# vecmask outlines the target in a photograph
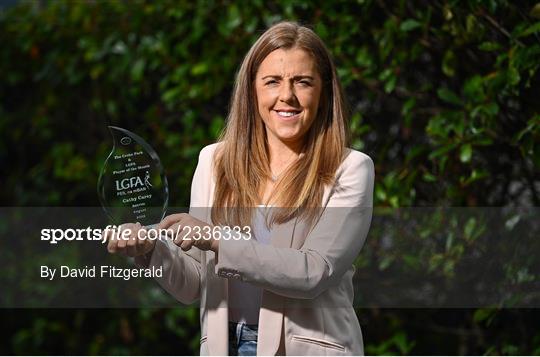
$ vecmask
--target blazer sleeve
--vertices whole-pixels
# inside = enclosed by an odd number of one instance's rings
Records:
[[[259,243],[255,240],[221,240],[219,244],[218,262],[215,267],[215,273],[222,276],[221,272],[233,272],[243,281],[248,282],[280,295],[293,298],[313,299],[339,280],[352,265],[363,245],[371,223],[373,208],[374,169],[373,161],[365,154],[355,152],[347,163],[338,178],[325,209],[314,227],[307,236],[303,246],[299,249],[276,247]]]
[[[151,267],[163,267],[163,276],[156,279],[161,286],[181,303],[190,304],[200,299],[201,283],[201,250],[195,247],[186,252],[183,251],[169,239],[158,240],[155,247],[150,256],[142,256],[135,259],[136,264],[140,266]],[[210,158],[205,147],[200,153],[197,166],[192,180],[190,204],[190,214],[204,221],[206,217],[201,217],[202,211],[199,207],[204,207],[204,189],[205,179],[209,172]]]

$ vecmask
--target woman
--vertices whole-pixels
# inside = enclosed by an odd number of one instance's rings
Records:
[[[200,300],[201,355],[247,355],[262,354],[355,355],[364,354],[361,330],[353,307],[353,262],[362,247],[371,223],[374,165],[367,155],[348,148],[348,135],[342,90],[330,55],[319,37],[310,29],[291,22],[282,22],[271,27],[260,37],[247,54],[238,73],[226,127],[218,142],[202,149],[192,183],[190,214],[172,214],[159,223],[159,228],[187,227],[187,238],[193,237],[195,229],[208,232],[217,227],[220,233],[208,239],[185,239],[185,234],[173,240],[155,241],[136,239],[137,232],[143,228],[138,224],[123,225],[123,229],[131,229],[133,239],[127,242],[111,241],[108,250],[134,256],[140,266],[163,266],[164,273],[159,283],[181,302],[187,304]],[[228,227],[241,227],[241,239],[225,239]]]

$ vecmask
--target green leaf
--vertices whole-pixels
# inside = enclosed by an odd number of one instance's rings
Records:
[[[415,344],[414,341],[410,342],[408,342],[407,335],[403,332],[398,332],[392,338],[395,344],[398,348],[400,352],[401,355],[408,355],[412,348]]]
[[[534,5],[534,6],[531,10],[529,14],[531,17],[535,18],[540,19],[540,3],[538,3]]]
[[[499,43],[487,41],[482,43],[477,48],[483,51],[496,51],[501,49],[502,47]]]
[[[388,77],[389,79],[391,75],[392,77],[393,72],[393,69],[391,68],[386,68],[379,74],[378,78],[382,81],[387,81]]]
[[[465,225],[464,232],[465,238],[468,242],[473,237],[473,233],[476,227],[476,219],[475,217],[470,217]]]
[[[174,87],[165,91],[162,95],[162,99],[168,106],[172,106],[174,103],[180,96],[182,92],[182,88],[178,87]]]
[[[446,276],[450,278],[453,278],[455,273],[455,261],[453,260],[445,260],[443,264],[443,271]]]
[[[444,256],[441,254],[434,254],[430,257],[428,265],[428,272],[433,272],[437,270],[440,267],[444,260]]]
[[[465,83],[463,89],[463,95],[471,101],[476,103],[484,101],[486,96],[484,90],[484,80],[482,76],[478,75],[474,75],[474,76],[468,79]]]
[[[407,32],[415,29],[422,26],[422,24],[416,20],[414,19],[408,19],[404,21],[403,21],[400,26],[400,30],[403,32]]]
[[[365,67],[367,68],[372,66],[373,64],[373,54],[371,54],[368,48],[364,47],[360,48],[362,49],[359,49],[356,55],[356,64],[360,67]]]
[[[390,266],[394,259],[395,258],[391,255],[386,254],[386,256],[385,254],[380,262],[379,261],[379,266],[378,266],[380,271],[384,271],[385,270]]]
[[[528,27],[522,32],[517,36],[519,37],[524,37],[530,35],[534,33],[540,32],[540,21]]]
[[[384,87],[384,91],[387,93],[391,93],[394,89],[396,85],[397,79],[398,78],[394,75],[392,75],[385,84]]]
[[[505,355],[519,355],[519,348],[516,346],[512,344],[506,344],[508,345],[503,345],[502,350],[502,354]]]
[[[193,66],[191,70],[192,75],[197,76],[207,73],[208,69],[209,69],[208,64],[209,63],[204,62],[200,62]]]
[[[506,74],[507,76],[508,83],[513,86],[518,85],[521,79],[521,76],[519,72],[514,66],[510,66]]]
[[[457,144],[453,143],[447,145],[445,145],[431,152],[428,157],[430,158],[428,159],[434,159],[439,157],[454,149],[455,148]]]
[[[447,237],[445,245],[445,249],[447,252],[450,251],[451,248],[454,242],[454,234],[453,232],[449,232],[447,236]]]
[[[375,195],[380,202],[385,202],[387,198],[387,196],[386,191],[378,186],[377,186],[375,190]]]
[[[228,10],[227,28],[230,31],[234,29],[240,25],[242,21],[242,18],[239,9],[237,5],[233,3],[233,4],[229,5]]]
[[[463,105],[461,100],[454,92],[447,88],[443,87],[437,90],[437,94],[439,98],[448,103],[459,106]]]
[[[462,146],[461,145],[460,156],[460,161],[464,163],[466,163],[470,162],[472,154],[472,148],[471,144],[466,144]]]
[[[521,219],[521,217],[519,214],[515,214],[515,215],[511,217],[505,221],[505,228],[510,231],[511,229],[512,231],[517,224],[518,224]]]
[[[146,62],[144,58],[141,58],[136,61],[131,70],[131,78],[135,81],[139,81],[142,79],[144,70],[145,68]]]
[[[469,177],[463,180],[462,182],[464,186],[466,186],[473,182],[477,181],[486,177],[489,176],[487,172],[485,170],[473,169]]]
[[[422,177],[424,181],[429,182],[436,182],[437,180],[437,178],[433,175],[429,173],[424,173],[424,175]]]
[[[401,111],[402,115],[406,115],[410,113],[410,112],[414,107],[416,103],[416,99],[415,97],[411,97],[403,104],[402,109]]]
[[[442,67],[442,69],[443,73],[449,77],[453,77],[455,75],[456,71],[455,72],[456,64],[456,57],[453,51],[451,50],[447,50],[443,58]]]
[[[420,262],[421,262],[420,258],[416,255],[412,254],[404,254],[403,257],[403,262],[405,266],[415,269],[415,270],[420,267]]]
[[[475,311],[473,316],[473,320],[477,323],[485,322],[486,321],[488,325],[493,319],[497,312],[497,310],[493,308],[480,308]]]

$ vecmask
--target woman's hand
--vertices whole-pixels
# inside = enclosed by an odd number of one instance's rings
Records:
[[[110,253],[119,253],[130,257],[134,257],[146,254],[152,251],[155,245],[155,240],[147,239],[146,234],[146,230],[138,223],[130,223],[124,224],[113,230],[109,229],[105,229],[103,233],[107,242],[108,242],[107,248]]]
[[[161,221],[157,228],[160,229],[168,229],[175,233],[174,243],[179,246],[182,250],[186,251],[190,249],[194,246],[204,251],[211,250],[217,254],[219,245],[218,244],[218,239],[215,239],[212,233],[214,226],[213,226],[195,218],[187,213],[183,213],[179,214],[173,214],[166,217]]]

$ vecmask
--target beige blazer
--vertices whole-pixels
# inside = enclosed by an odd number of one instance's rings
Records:
[[[322,205],[326,208],[315,226],[309,227],[296,218],[271,230],[271,245],[261,244],[254,240],[220,240],[218,264],[214,252],[193,248],[185,252],[168,240],[158,241],[148,263],[156,267],[163,266],[163,277],[158,279],[160,285],[182,303],[189,304],[199,301],[201,332],[200,355],[228,355],[228,279],[238,279],[264,288],[263,292],[259,320],[257,355],[363,355],[363,343],[361,329],[353,307],[354,290],[352,280],[355,269],[353,264],[366,238],[371,221],[373,207],[374,165],[369,156],[348,148],[346,157],[337,171],[335,185],[325,189]],[[213,174],[212,160],[218,143],[202,148],[192,182],[190,214],[211,224],[210,214],[215,184]]]

